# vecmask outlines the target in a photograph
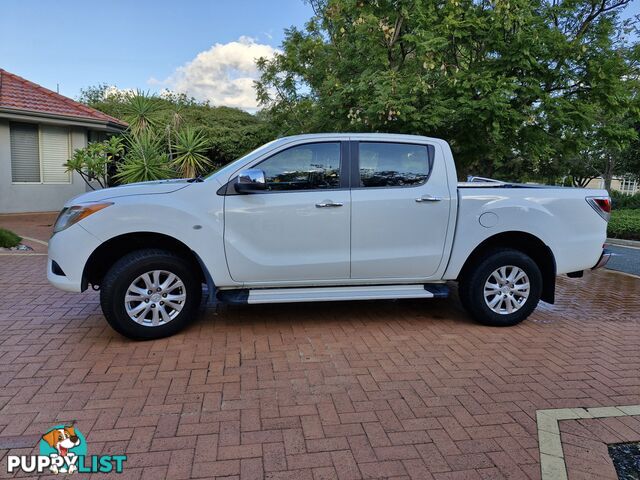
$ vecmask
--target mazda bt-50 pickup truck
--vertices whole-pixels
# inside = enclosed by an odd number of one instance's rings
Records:
[[[448,282],[457,281],[460,301],[472,317],[483,324],[498,326],[514,325],[528,317],[540,301],[554,303],[555,277],[561,273],[574,277],[606,263],[609,254],[603,250],[611,204],[607,191],[512,184],[490,181],[458,183],[452,151],[444,140],[419,136],[383,134],[317,134],[282,138],[268,143],[205,178],[146,182],[89,192],[69,201],[60,213],[49,245],[48,280],[65,291],[82,292],[90,286],[100,290],[101,307],[109,324],[123,335],[140,340],[170,336],[184,327],[198,313],[205,284],[210,300],[246,304],[444,297],[449,293]]]

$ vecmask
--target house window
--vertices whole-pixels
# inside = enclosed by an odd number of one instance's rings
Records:
[[[101,142],[108,139],[108,136],[106,132],[90,130],[88,133],[88,143]]]
[[[39,146],[38,126],[29,124],[15,124],[11,123],[10,128],[11,159],[12,175],[12,181],[18,183],[39,183],[41,179],[40,173]]]
[[[70,153],[69,136],[69,130],[65,127],[28,124],[20,123],[11,123],[10,128],[12,183],[36,183],[59,184],[71,183],[71,176],[64,165],[68,161]]]

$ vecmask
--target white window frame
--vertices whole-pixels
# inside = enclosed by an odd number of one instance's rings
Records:
[[[17,182],[11,181],[12,185],[69,185],[73,183],[72,172],[67,172],[68,176],[68,181],[64,182],[44,182],[44,173],[42,153],[43,152],[42,145],[42,138],[41,125],[37,123],[38,139],[38,154],[40,178],[40,182]],[[71,131],[69,127],[64,127],[67,131],[67,143],[68,153],[70,156],[72,147],[71,140]],[[29,122],[21,122],[25,124]]]

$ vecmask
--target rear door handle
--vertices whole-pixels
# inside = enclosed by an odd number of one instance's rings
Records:
[[[339,207],[343,206],[343,203],[335,202],[329,202],[331,201],[327,202],[317,203],[316,206],[318,208],[328,208]]]
[[[419,203],[432,202],[438,202],[442,200],[442,198],[440,197],[429,195],[425,195],[423,196],[415,199],[415,201]]]

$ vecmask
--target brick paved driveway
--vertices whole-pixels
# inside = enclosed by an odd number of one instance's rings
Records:
[[[45,256],[0,256],[0,476],[6,476],[6,454],[32,454],[41,434],[58,423],[74,420],[87,439],[90,454],[128,454],[123,478],[262,478],[285,479],[416,478],[421,479],[540,478],[535,415],[537,409],[640,404],[640,279],[602,271],[574,280],[559,278],[557,306],[542,305],[526,323],[504,330],[473,325],[454,300],[221,307],[207,310],[182,334],[160,341],[135,343],[118,336],[106,324],[100,312],[96,293],[70,294],[54,290],[45,280]],[[569,478],[606,478],[587,462],[573,461]],[[577,458],[590,458],[589,444],[576,433],[568,439]],[[638,416],[623,418],[626,438],[640,435]],[[613,437],[617,427],[605,427]]]

